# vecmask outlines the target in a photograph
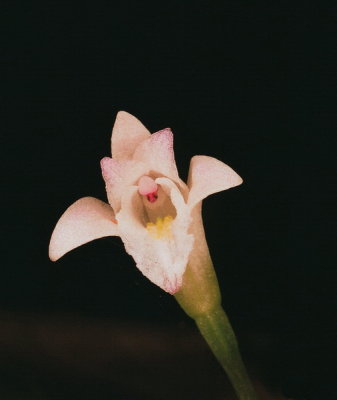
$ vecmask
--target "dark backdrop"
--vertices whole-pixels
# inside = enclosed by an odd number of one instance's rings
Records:
[[[22,321],[10,328],[14,358],[9,351],[0,368],[7,373],[2,382],[15,381],[22,393],[38,391],[40,369],[34,371],[35,387],[30,387],[27,371],[32,365],[20,363],[20,352],[29,353],[19,328],[49,318],[59,320],[109,322],[166,326],[174,332],[177,326],[193,331],[193,327],[172,298],[146,280],[137,270],[118,238],[105,238],[75,250],[55,264],[48,261],[47,250],[50,234],[60,215],[76,199],[88,195],[106,199],[99,163],[101,157],[109,155],[111,130],[117,111],[122,110],[135,114],[152,132],[170,126],[174,132],[176,160],[182,177],[186,179],[190,157],[198,153],[213,156],[232,166],[244,179],[243,186],[209,197],[204,203],[204,224],[223,295],[223,303],[242,341],[247,357],[258,358],[267,352],[269,358],[263,366],[285,393],[297,398],[334,398],[334,372],[328,365],[333,358],[331,349],[335,341],[335,239],[333,235],[336,201],[335,173],[337,6],[333,3],[296,2],[200,1],[192,2],[174,1],[151,4],[140,2],[2,2],[3,25],[1,66],[2,88],[1,127],[2,173],[2,258],[0,274],[0,304],[3,321]],[[102,385],[100,397],[112,388]]]

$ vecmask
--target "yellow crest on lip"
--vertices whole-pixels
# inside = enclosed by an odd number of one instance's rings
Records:
[[[147,223],[146,228],[151,237],[155,238],[156,239],[165,239],[163,238],[171,239],[172,237],[171,224],[173,220],[172,216],[165,216],[164,218],[158,217],[157,216],[156,223],[152,223],[152,222]]]

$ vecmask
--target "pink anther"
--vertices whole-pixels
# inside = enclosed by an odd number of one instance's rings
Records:
[[[156,201],[158,197],[157,193],[158,191],[158,186],[152,178],[148,176],[142,176],[138,182],[138,192],[142,195],[143,195],[147,197],[148,201],[152,203]]]

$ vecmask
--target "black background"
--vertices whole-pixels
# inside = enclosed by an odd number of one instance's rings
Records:
[[[4,2],[2,8],[1,105],[2,195],[2,258],[0,274],[0,304],[3,322],[23,320],[31,325],[48,317],[63,321],[66,314],[71,321],[88,321],[166,326],[170,329],[193,330],[193,326],[172,298],[150,283],[137,270],[118,238],[102,239],[75,250],[55,264],[49,261],[47,251],[50,234],[59,217],[72,202],[86,195],[107,199],[98,161],[109,154],[111,129],[117,112],[124,109],[136,116],[153,132],[169,126],[174,132],[176,161],[182,178],[186,179],[190,158],[196,154],[211,155],[227,163],[243,177],[244,185],[205,199],[203,210],[205,229],[223,295],[223,303],[248,354],[261,351],[273,355],[263,366],[287,395],[301,399],[334,398],[334,372],[330,365],[335,337],[335,239],[333,232],[336,212],[335,156],[336,132],[337,8],[334,3],[294,2],[205,1],[185,2],[59,2],[42,2]],[[24,366],[7,355],[2,362],[1,371],[7,371],[2,386],[10,391],[4,382],[15,380],[22,394],[33,393],[39,385],[39,368],[35,374],[36,386],[32,389],[26,376],[31,364]],[[25,341],[14,328],[12,334],[15,360],[28,350],[21,344]],[[104,398],[112,387],[101,385],[96,398]],[[42,398],[54,398],[45,383]],[[271,344],[266,351],[261,337],[269,340]],[[250,349],[251,337],[261,338],[254,343]]]

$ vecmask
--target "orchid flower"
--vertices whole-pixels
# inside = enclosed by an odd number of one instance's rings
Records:
[[[210,194],[224,190],[240,184],[243,180],[230,167],[214,158],[205,156],[194,156],[191,161],[187,186],[179,177],[174,157],[172,131],[168,128],[151,134],[137,118],[121,110],[117,115],[112,133],[111,146],[112,158],[106,157],[101,160],[102,175],[105,181],[109,205],[92,197],[82,198],[68,208],[57,223],[51,239],[49,253],[51,260],[55,261],[69,251],[92,240],[107,236],[120,236],[128,253],[133,257],[139,270],[150,280],[167,292],[173,294],[179,291],[183,284],[183,277],[194,248],[199,248],[199,253],[208,249],[201,248],[197,238],[200,232],[202,221],[197,214],[201,212],[199,206],[202,200]]]
[[[61,217],[55,228],[50,241],[49,252],[50,259],[55,261],[71,250],[92,240],[108,236],[120,236],[126,250],[134,259],[139,270],[150,280],[168,293],[173,294],[180,305],[189,316],[193,318],[212,351],[229,376],[240,400],[257,400],[256,394],[250,382],[241,359],[235,336],[225,313],[222,308],[220,291],[205,238],[201,213],[202,200],[209,195],[242,184],[242,179],[234,170],[217,159],[206,156],[195,156],[191,159],[187,185],[179,177],[173,153],[173,135],[169,128],[151,134],[140,121],[128,113],[121,111],[117,115],[112,133],[111,146],[112,158],[106,157],[100,161],[109,204],[92,197],[81,198],[69,207]]]

